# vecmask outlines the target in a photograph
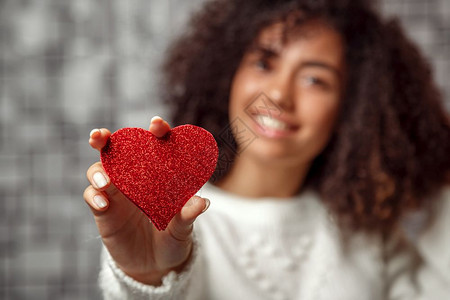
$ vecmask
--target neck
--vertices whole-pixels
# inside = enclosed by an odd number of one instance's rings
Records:
[[[293,166],[281,165],[276,163],[270,164],[240,157],[236,157],[235,161],[227,175],[223,179],[218,182],[217,186],[224,190],[241,196],[253,198],[268,197],[273,197],[282,198],[291,197],[297,194],[303,185],[305,179],[310,166],[309,164],[300,166],[297,165]]]

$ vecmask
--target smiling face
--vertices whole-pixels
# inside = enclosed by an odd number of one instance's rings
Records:
[[[325,147],[332,133],[338,113],[343,88],[344,68],[344,49],[341,35],[321,21],[310,21],[297,30],[293,35],[289,35],[285,43],[282,43],[283,24],[275,24],[263,29],[255,41],[247,50],[235,74],[231,89],[229,110],[231,122],[237,120],[246,125],[257,138],[247,146],[240,143],[236,130],[234,134],[238,145],[239,159],[255,159],[262,163],[284,163],[290,167],[311,162]]]

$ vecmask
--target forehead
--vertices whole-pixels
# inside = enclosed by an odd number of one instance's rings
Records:
[[[320,49],[339,52],[344,46],[341,34],[325,22],[321,20],[310,20],[292,27],[288,27],[287,23],[278,22],[261,29],[254,42],[257,44],[267,46],[280,50],[286,45],[294,43],[314,47]]]
[[[344,44],[341,34],[325,22],[320,20],[309,20],[304,23],[288,28],[285,23],[279,22],[268,26],[262,29],[257,36],[253,44],[259,45],[265,48],[269,48],[279,53],[288,55],[294,59],[308,59],[321,61],[329,64],[337,68],[344,68]]]

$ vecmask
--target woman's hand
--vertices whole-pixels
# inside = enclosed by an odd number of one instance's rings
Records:
[[[153,285],[160,285],[162,277],[172,270],[180,271],[188,260],[192,249],[192,233],[193,223],[198,216],[208,208],[209,200],[194,195],[171,221],[165,231],[158,231],[151,223],[147,216],[136,206],[130,201],[112,184],[100,162],[91,165],[87,172],[87,177],[91,185],[87,187],[84,193],[84,199],[91,209],[104,244],[119,268],[132,278],[143,283]],[[91,133],[89,142],[92,147],[100,151],[105,145],[111,133],[108,129],[94,129]],[[169,123],[158,117],[154,117],[151,121],[149,130],[157,137],[163,137],[170,129]]]

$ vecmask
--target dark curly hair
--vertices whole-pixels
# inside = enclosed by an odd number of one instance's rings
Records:
[[[347,83],[335,132],[324,150],[314,161],[305,183],[319,192],[325,204],[336,217],[342,228],[365,231],[371,233],[386,233],[396,226],[406,213],[418,209],[431,209],[431,197],[449,182],[450,164],[450,122],[442,103],[440,94],[433,81],[430,67],[414,44],[406,37],[397,20],[383,20],[367,0],[287,0],[283,1],[255,0],[215,0],[207,3],[193,18],[186,32],[175,41],[163,66],[164,78],[162,85],[163,96],[172,113],[171,118],[174,125],[190,123],[203,127],[215,135],[220,151],[219,162],[214,177],[216,181],[226,174],[235,155],[235,150],[223,138],[223,131],[229,124],[228,108],[230,88],[235,73],[244,53],[260,31],[275,22],[286,21],[293,11],[300,11],[296,22],[298,26],[310,20],[319,19],[329,24],[342,35],[346,49]]]

